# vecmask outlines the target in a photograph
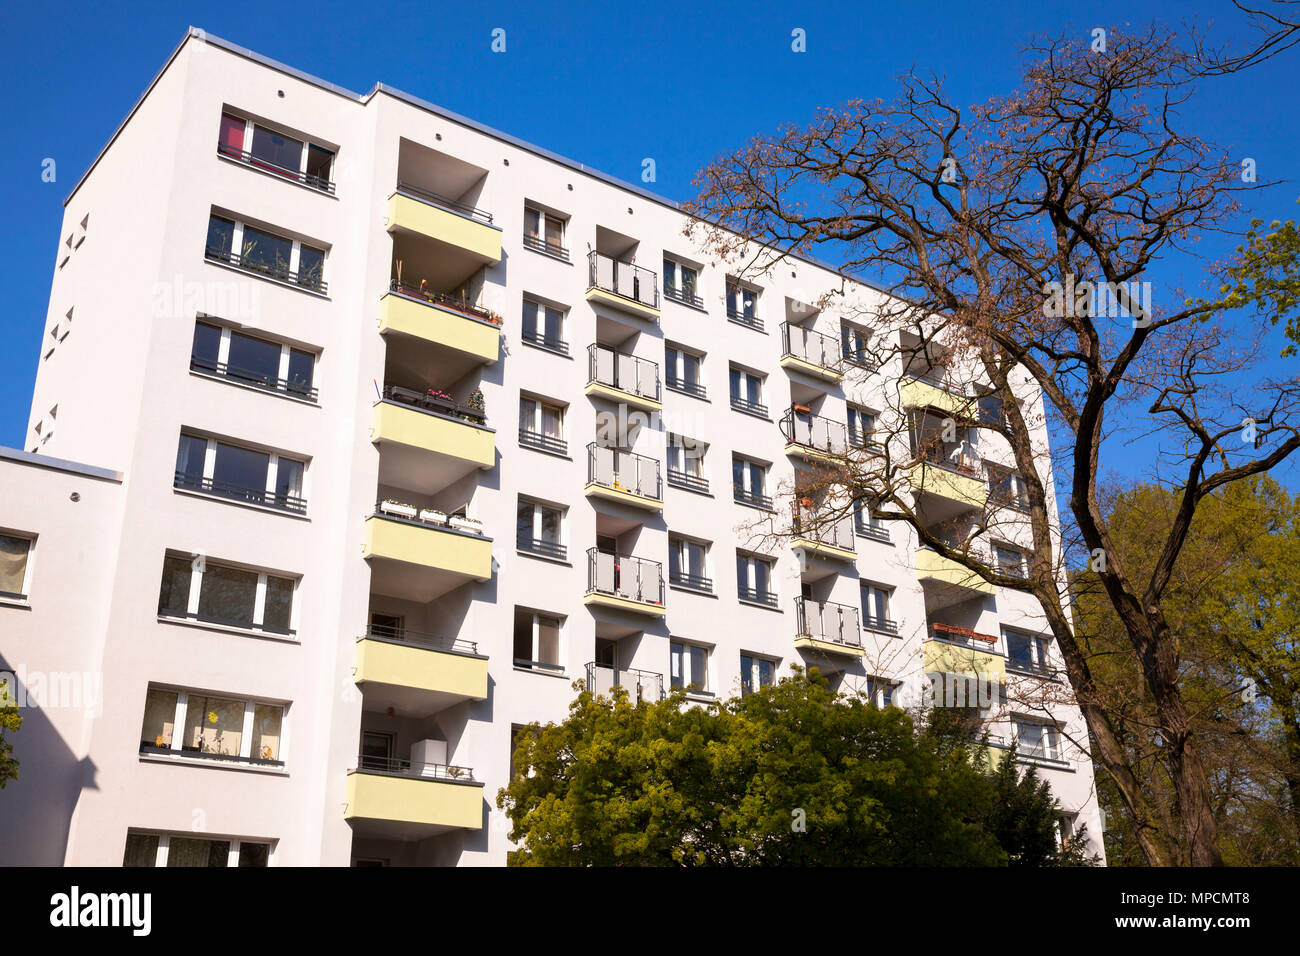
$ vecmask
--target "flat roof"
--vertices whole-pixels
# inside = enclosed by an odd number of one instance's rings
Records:
[[[191,26],[158,73],[64,200],[66,206],[188,41],[193,38],[363,105],[367,104],[378,93],[386,94],[417,108],[557,163],[578,172],[686,215],[678,202],[461,115],[420,98],[377,82],[368,94],[359,94]],[[894,293],[870,281],[844,271],[841,267],[809,255],[786,250],[749,238],[751,242],[774,249],[797,261],[801,261],[882,293],[899,297]]]
[[[75,474],[96,479],[122,482],[123,474],[118,471],[25,451],[18,449],[0,446],[0,461],[10,461],[18,464]]]

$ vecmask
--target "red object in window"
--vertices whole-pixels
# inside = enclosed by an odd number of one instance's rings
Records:
[[[245,121],[241,118],[226,114],[222,114],[221,121],[218,148],[221,153],[238,157],[244,150]]]

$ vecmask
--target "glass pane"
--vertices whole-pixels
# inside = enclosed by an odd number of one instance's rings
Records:
[[[249,867],[267,867],[269,863],[270,844],[260,843],[240,842],[238,864],[240,868]]]
[[[206,840],[184,837],[170,837],[167,859],[167,867],[188,868],[202,867],[215,868],[228,866],[230,847],[229,841]]]
[[[285,279],[289,278],[292,247],[290,240],[269,234],[249,226],[244,226],[241,253],[241,262],[275,277]]]
[[[554,509],[544,508],[541,511],[541,537],[543,541],[554,544],[558,544],[560,540],[560,513]]]
[[[773,666],[771,662],[767,660],[760,660],[759,665],[760,685],[765,686],[771,685],[772,680],[772,674]]]
[[[172,556],[166,556],[164,563],[159,602],[159,613],[185,614],[188,610],[192,568],[192,563],[190,559]]]
[[[734,488],[739,491],[745,489],[745,476],[746,472],[745,463],[738,459],[733,459],[733,465],[732,467]]]
[[[206,242],[206,254],[210,256],[225,258],[231,254],[233,243],[234,223],[232,221],[211,215]]]
[[[540,662],[552,665],[559,665],[559,620],[552,618],[538,617],[538,650]]]
[[[690,661],[691,671],[690,678],[692,686],[703,691],[708,689],[707,670],[707,652],[705,648],[694,646],[690,647]]]
[[[754,578],[754,589],[758,595],[763,596],[768,594],[768,576],[769,568],[765,561],[756,560],[753,562]]]
[[[309,146],[306,170],[308,176],[315,177],[324,182],[329,182],[334,155],[332,151],[314,145]]]
[[[280,345],[232,331],[230,338],[228,362],[228,372],[231,376],[258,384],[273,384],[279,379],[279,368],[282,349]]]
[[[141,734],[141,747],[151,747],[168,748],[172,746],[175,716],[178,698],[178,692],[158,689],[149,689],[146,696],[146,702]]]
[[[290,349],[290,356],[288,374],[288,390],[304,394],[309,393],[313,385],[314,367],[314,357],[312,353],[296,349]]]
[[[524,300],[523,305],[523,334],[525,338],[533,339],[537,338],[537,314],[540,306],[535,302]]]
[[[276,477],[276,501],[280,504],[299,504],[291,499],[301,499],[303,489],[302,484],[305,466],[303,462],[279,457],[277,464]]]
[[[192,346],[192,366],[209,371],[215,371],[218,361],[221,330],[217,327],[202,323],[196,323],[194,338]]]
[[[155,867],[159,843],[159,837],[156,835],[128,833],[123,862],[123,867]]]
[[[270,458],[268,454],[235,446],[218,443],[213,474],[215,489],[227,493],[247,492],[241,497],[261,501],[264,497]]]
[[[517,540],[526,542],[532,540],[533,536],[534,514],[534,505],[529,502],[519,502],[517,509]]]
[[[206,452],[208,441],[204,438],[188,435],[182,435],[179,444],[175,470],[179,475],[188,476],[197,480],[203,477]]]
[[[740,399],[744,397],[742,391],[742,376],[740,372],[734,368],[729,371],[730,389],[730,396],[734,399]]]
[[[183,745],[184,750],[233,756],[240,756],[245,705],[242,701],[201,696],[190,694],[186,719],[186,734]]]
[[[323,265],[325,254],[323,250],[301,244],[300,249],[298,276],[298,284],[313,288],[320,288],[323,278]]]
[[[547,217],[545,224],[545,238],[548,244],[559,246],[563,244],[563,221],[553,217]]]
[[[246,121],[242,118],[233,116],[229,114],[222,114],[220,123],[219,140],[219,148],[228,155],[232,154],[237,156],[243,152]]]
[[[563,340],[562,327],[563,313],[558,310],[550,308],[545,308],[545,336],[548,341],[553,342],[558,342]]]
[[[561,437],[562,429],[562,415],[559,409],[547,406],[542,406],[542,430],[544,435],[557,439]]]
[[[251,756],[257,759],[270,760],[278,760],[283,712],[281,707],[274,705],[256,704],[254,710]]]
[[[525,209],[525,234],[531,237],[539,237],[541,230],[540,226],[541,216],[537,210],[529,209]]]
[[[6,535],[0,535],[0,591],[12,594],[23,594],[29,552],[31,543],[29,539]]]
[[[254,619],[254,608],[258,575],[254,572],[208,564],[202,576],[198,613],[201,619],[239,626],[252,626]]]
[[[262,627],[273,630],[288,631],[291,626],[291,617],[294,588],[294,580],[287,578],[268,576],[266,580],[265,604]]]
[[[1006,638],[1007,642],[1008,656],[1012,663],[1024,667],[1030,667],[1033,663],[1033,653],[1030,639],[1024,635],[1008,632]]]
[[[254,159],[298,173],[302,159],[303,142],[265,129],[256,125],[254,128],[251,153]]]

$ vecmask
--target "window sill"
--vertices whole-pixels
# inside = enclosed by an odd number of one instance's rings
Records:
[[[279,279],[262,273],[254,269],[245,268],[204,256],[202,261],[207,264],[236,273],[242,276],[255,278],[269,283],[273,285],[294,290],[325,301],[331,301],[329,294],[314,289],[297,283]]]
[[[687,396],[706,403],[711,403],[711,401],[707,396],[707,394],[703,395],[665,382],[665,390],[670,391]]]
[[[1067,760],[1032,756],[1016,753],[1015,758],[1018,763],[1031,765],[1057,771],[1072,773],[1076,772],[1075,766]]]
[[[751,501],[732,498],[735,504],[763,512],[768,513],[775,513],[776,508]]]
[[[532,252],[541,256],[570,266],[575,265],[571,257],[547,251],[543,248],[537,248],[527,243],[523,243],[523,248],[528,251]]]
[[[684,584],[677,584],[670,581],[668,585],[669,589],[717,600],[718,596],[714,591],[692,587]]]
[[[182,488],[178,488],[174,486],[172,491],[176,494],[221,503],[305,522],[310,522],[310,518],[306,515],[286,510],[243,501],[214,494]]]
[[[760,324],[755,324],[728,315],[728,322],[757,333],[767,335],[766,329]]]
[[[567,680],[569,675],[561,671],[556,671],[540,668],[531,668],[518,665],[514,665],[512,669],[516,672],[558,679]]]
[[[783,613],[778,604],[770,604],[741,597],[737,597],[738,603],[753,607],[759,608],[776,613]]]
[[[667,293],[663,295],[663,301],[671,302],[707,315],[709,310],[703,305],[697,305],[692,302],[679,298]]]
[[[742,407],[731,403],[731,409],[738,412],[765,422],[772,423],[772,418],[768,415],[766,411],[760,412]]]
[[[574,358],[571,352],[552,347],[529,339],[521,336],[520,340],[522,344],[531,348],[571,360]]]
[[[15,609],[32,610],[30,600],[26,598],[0,598],[0,607],[7,607]]]
[[[525,557],[542,561],[549,563],[572,568],[573,566],[571,562],[565,558],[559,558],[520,548],[516,548],[516,554]]]
[[[570,462],[574,460],[572,456],[564,452],[555,451],[526,441],[519,441],[517,445],[521,448],[536,452]]]
[[[285,777],[289,776],[288,770],[283,767],[261,766],[249,763],[243,763],[236,759],[225,761],[203,758],[186,757],[182,751],[174,755],[168,755],[151,753],[147,754],[142,753],[137,756],[141,763],[153,763],[201,767],[213,769]]]
[[[235,166],[253,171],[263,176],[269,177],[278,181],[290,184],[314,194],[320,195],[337,200],[336,194],[306,184],[269,170],[262,169],[250,162],[246,162],[223,154],[219,149],[216,154],[218,159]]]
[[[300,645],[301,641],[298,637],[255,628],[248,628],[158,614],[156,620],[161,623],[246,637],[263,639],[285,644]]]
[[[240,382],[227,376],[199,371],[192,368],[189,373],[193,376],[264,395],[268,395],[303,405],[319,408],[319,402],[298,397],[276,389],[262,388],[253,385]]]
[[[717,701],[716,696],[710,692],[690,691],[686,691],[685,698],[689,701],[703,703],[712,703]]]

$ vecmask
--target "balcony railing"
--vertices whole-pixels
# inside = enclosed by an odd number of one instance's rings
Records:
[[[632,601],[664,606],[664,582],[661,563],[628,555],[612,554],[592,547],[588,552],[588,593],[604,594]]]
[[[838,340],[822,333],[786,322],[781,324],[783,355],[793,357],[834,372],[839,372],[843,360],[841,344]]]
[[[738,395],[732,394],[730,398],[731,407],[736,410],[763,417],[767,417],[768,413],[768,409],[764,404],[744,398]]]
[[[733,482],[733,488],[734,500],[738,503],[767,510],[773,510],[773,501],[771,497],[764,495],[760,490],[747,490]]]
[[[588,445],[588,482],[642,497],[662,501],[662,487],[659,460],[602,445],[594,442]]]
[[[617,389],[650,400],[659,401],[661,397],[658,365],[653,362],[620,352],[608,347],[593,343],[589,348],[589,363],[588,384],[596,383]]]
[[[443,394],[430,390],[422,392],[414,389],[391,385],[385,385],[383,391],[383,399],[422,411],[459,419],[473,425],[482,427],[486,426],[486,420],[482,411],[463,403],[459,403]]]
[[[199,475],[176,471],[174,477],[174,488],[200,492],[230,500],[254,504],[297,514],[306,513],[306,502],[305,498],[285,493],[247,487]]]
[[[849,648],[861,648],[862,644],[859,611],[856,607],[798,597],[795,601],[797,614],[797,635],[842,645]]]
[[[265,373],[241,368],[195,355],[191,355],[191,370],[223,378],[242,384],[269,391],[282,393],[309,401],[316,402],[318,395],[317,389],[302,381],[279,378]]]
[[[465,297],[433,290],[424,285],[399,282],[395,279],[390,281],[390,291],[415,300],[438,306],[499,327],[504,323],[502,317],[496,313],[468,302]]]
[[[929,626],[928,634],[930,639],[969,647],[991,653],[998,653],[998,636],[977,632],[970,628],[940,623],[934,623]]]
[[[709,483],[706,478],[681,471],[675,471],[670,468],[667,472],[667,483],[670,485],[705,494],[709,493]]]
[[[781,418],[780,427],[787,442],[818,451],[837,456],[846,455],[848,446],[847,427],[845,423],[799,411],[792,407]]]
[[[478,654],[477,643],[443,635],[409,629],[403,626],[391,627],[379,625],[373,625],[357,640],[372,639],[424,649],[466,654]]]
[[[589,288],[597,288],[651,308],[659,308],[659,296],[656,272],[619,260],[592,250],[589,254]]]
[[[800,508],[797,504],[792,513],[792,530],[795,535],[801,538],[849,551],[855,550],[854,528],[852,518],[847,514],[833,521],[820,520],[812,508]]]
[[[1029,513],[1030,507],[1028,496],[1020,495],[991,487],[988,499],[989,504],[1003,506],[1022,513]]]
[[[516,542],[517,550],[557,560],[567,560],[567,547],[560,543],[537,538],[517,532]]]
[[[1054,678],[1057,674],[1057,668],[1047,662],[1040,662],[1009,656],[1006,662],[1007,670],[1043,677]]]
[[[526,330],[521,333],[522,340],[528,343],[566,355],[569,355],[569,346],[567,342],[557,337],[549,337],[538,331],[529,332]]]
[[[762,319],[753,314],[746,314],[743,310],[732,307],[728,307],[727,312],[727,317],[733,321],[759,331],[763,331],[764,325]]]
[[[713,584],[712,579],[702,575],[680,570],[673,570],[670,566],[670,573],[669,578],[670,584],[689,589],[709,593],[713,593]]]
[[[707,398],[707,390],[705,386],[698,381],[692,382],[682,379],[674,377],[670,375],[667,379],[667,387],[679,391],[701,398]]]
[[[209,246],[205,248],[205,257],[211,261],[221,262],[249,272],[298,286],[305,289],[322,294],[327,293],[327,283],[317,275],[303,275],[290,269],[285,265],[271,265],[258,261],[247,259],[230,250]]]
[[[468,204],[453,200],[435,193],[398,180],[396,191],[431,205],[437,206],[452,212],[490,225],[493,221],[492,214]]]
[[[857,535],[878,541],[887,543],[891,541],[890,533],[886,525],[873,523],[869,517],[860,512],[855,516],[854,528]]]
[[[679,302],[703,309],[703,298],[697,294],[695,284],[691,284],[674,285],[666,284],[664,291],[665,296]]]
[[[570,251],[560,243],[550,241],[539,235],[525,233],[523,237],[523,243],[526,248],[559,258],[570,262]]]
[[[472,769],[465,767],[432,763],[414,763],[407,759],[360,754],[358,757],[357,770],[364,773],[384,774],[425,779],[474,782]]]
[[[612,695],[613,687],[624,687],[630,698],[637,703],[644,701],[654,702],[663,699],[663,679],[661,674],[626,668],[621,668],[590,662],[585,665],[587,688],[589,692],[599,695]]]
[[[519,441],[521,445],[535,448],[557,454],[567,455],[568,449],[566,440],[526,428],[521,426],[519,433]]]
[[[887,618],[878,617],[870,615],[864,615],[863,620],[863,625],[865,629],[871,630],[893,635],[897,635],[898,631],[898,626],[897,622]]]
[[[778,607],[778,598],[776,593],[770,590],[759,590],[743,585],[738,585],[738,596],[740,600],[772,607]]]
[[[335,194],[335,184],[326,178],[291,169],[256,157],[249,151],[237,149],[231,145],[219,142],[217,148],[218,155],[282,177],[331,195]]]

